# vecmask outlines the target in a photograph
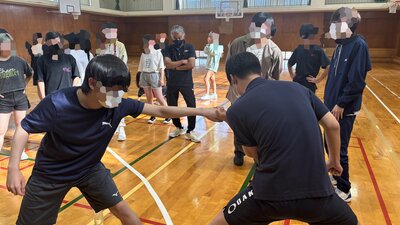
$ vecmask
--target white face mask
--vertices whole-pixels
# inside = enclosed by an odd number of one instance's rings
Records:
[[[327,35],[327,37],[335,40],[338,39],[345,39],[351,37],[352,33],[348,26],[349,25],[345,22],[341,22],[339,23],[331,23],[329,32]]]
[[[107,92],[105,87],[104,86],[100,88],[100,92],[106,95],[106,99],[107,100],[103,101],[98,100],[101,105],[106,108],[116,108],[121,102],[122,101],[122,97],[125,93],[125,92],[121,90],[119,91],[109,91]]]

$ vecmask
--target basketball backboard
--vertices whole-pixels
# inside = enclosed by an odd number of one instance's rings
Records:
[[[234,0],[232,1],[222,1],[218,4],[220,5],[216,7],[216,11],[215,18],[220,19],[224,19],[228,22],[230,18],[243,18],[243,0]]]
[[[59,0],[59,12],[65,14],[72,14],[75,20],[78,19],[79,15],[81,15],[81,5],[80,0]]]
[[[389,9],[389,13],[393,13],[392,14],[396,13],[397,9],[400,5],[400,0],[390,0],[388,1]]]

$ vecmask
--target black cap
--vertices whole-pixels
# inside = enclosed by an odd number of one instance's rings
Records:
[[[300,29],[300,37],[303,39],[308,39],[310,35],[316,35],[318,33],[319,29],[318,27],[314,27],[314,25],[312,24],[303,24]]]
[[[102,30],[108,28],[117,28],[116,24],[111,22],[106,22],[108,23],[104,23],[102,26]]]
[[[0,33],[8,33],[5,29],[1,28],[0,29]]]
[[[47,34],[46,32],[45,41],[47,41],[61,36],[59,33],[56,32],[48,32]]]

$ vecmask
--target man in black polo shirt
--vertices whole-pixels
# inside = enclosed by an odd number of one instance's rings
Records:
[[[188,108],[189,107],[196,108],[196,101],[193,88],[194,86],[192,74],[192,70],[195,65],[195,60],[196,56],[194,47],[192,45],[185,42],[185,32],[183,27],[179,25],[174,25],[171,29],[170,34],[173,41],[173,44],[166,46],[164,50],[164,59],[166,67],[168,71],[167,86],[168,84],[167,93],[167,102],[169,106],[177,106],[180,92],[183,96]],[[186,138],[194,142],[200,142],[200,140],[194,132],[196,121],[196,116],[188,116],[188,127],[185,134],[185,131],[181,123],[180,118],[174,118],[172,119],[176,129],[168,135],[173,138],[184,134]]]
[[[290,219],[299,220],[314,225],[320,224],[357,225],[357,218],[348,205],[336,195],[328,176],[328,171],[336,175],[342,172],[340,164],[340,145],[339,124],[323,103],[309,90],[294,82],[274,81],[260,78],[261,67],[257,58],[251,53],[245,52],[234,56],[227,61],[226,68],[229,81],[241,96],[229,109],[226,114],[227,120],[247,155],[254,158],[257,163],[257,167],[252,184],[234,197],[210,224],[215,225],[265,225],[277,220]],[[319,124],[325,129],[330,152],[328,161],[325,163],[321,132]]]

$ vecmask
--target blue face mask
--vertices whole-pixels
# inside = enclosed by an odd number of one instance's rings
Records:
[[[183,41],[184,40],[175,40],[173,41],[175,45],[175,46],[180,47],[182,45]]]

